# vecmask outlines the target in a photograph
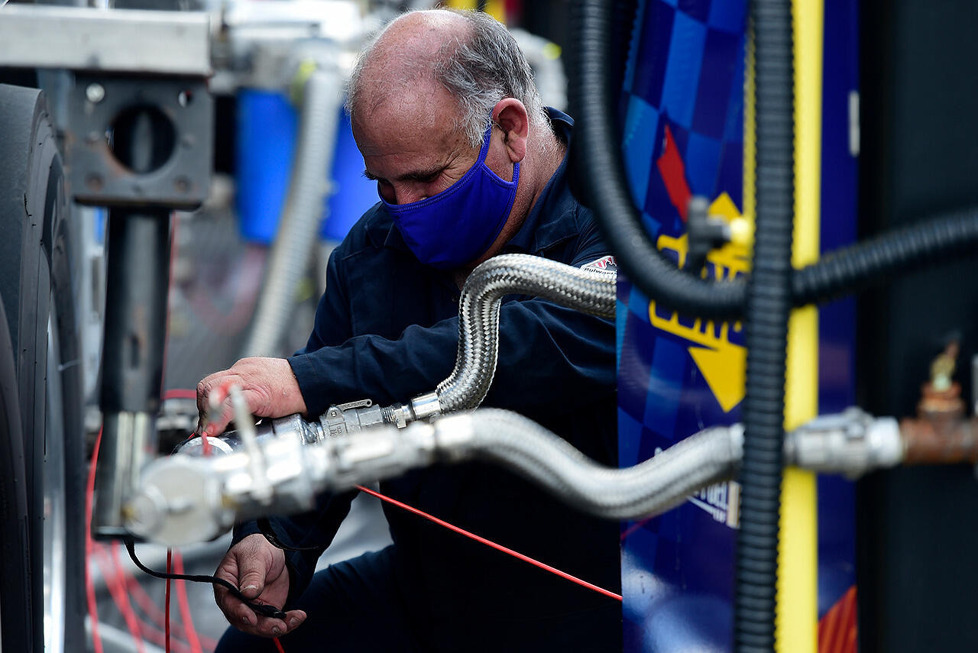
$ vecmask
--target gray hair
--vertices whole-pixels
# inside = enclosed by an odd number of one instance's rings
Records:
[[[491,120],[492,109],[502,99],[511,97],[521,101],[527,109],[532,126],[549,130],[549,125],[539,93],[534,82],[531,67],[516,41],[505,26],[483,12],[447,10],[465,19],[470,29],[469,34],[451,40],[441,48],[434,61],[430,73],[454,98],[460,110],[455,119],[455,127],[462,130],[472,147],[479,147]],[[353,117],[363,86],[361,75],[378,39],[374,39],[361,54],[353,71],[348,86],[347,109]]]

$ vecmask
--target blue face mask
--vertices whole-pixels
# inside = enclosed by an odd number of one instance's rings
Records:
[[[486,132],[478,159],[462,177],[442,192],[417,202],[400,205],[391,204],[380,198],[396,224],[409,248],[421,262],[442,270],[455,269],[478,258],[488,250],[500,233],[515,200],[519,174],[519,162],[514,165],[513,181],[508,182],[499,177],[485,164],[492,131],[491,125]]]

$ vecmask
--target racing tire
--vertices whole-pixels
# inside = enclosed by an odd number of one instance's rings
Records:
[[[0,418],[0,449],[12,453],[9,465],[23,487],[13,489],[11,503],[3,502],[4,575],[0,581],[0,649],[15,651],[62,651],[83,647],[85,594],[84,439],[79,341],[74,301],[71,249],[71,231],[62,162],[42,91],[0,84],[0,254],[0,291],[8,345],[0,332],[0,348],[13,354],[8,362],[0,351],[0,404],[5,412]],[[23,536],[8,533],[7,522],[23,523]],[[7,567],[19,568],[26,577],[26,588],[17,574],[7,574]],[[19,502],[21,488],[25,499]]]

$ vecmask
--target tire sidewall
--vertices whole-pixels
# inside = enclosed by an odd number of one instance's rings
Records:
[[[4,152],[9,165],[23,165],[22,173],[0,177],[4,187],[4,202],[0,207],[2,230],[12,241],[5,245],[7,253],[0,261],[0,284],[14,348],[25,464],[30,547],[25,550],[24,565],[31,577],[30,603],[31,637],[34,648],[40,651],[44,638],[43,552],[44,500],[43,473],[46,450],[51,447],[63,447],[65,468],[64,508],[66,521],[65,580],[65,642],[84,641],[84,460],[84,446],[78,340],[72,285],[71,230],[60,154],[42,94],[35,90],[0,87],[0,92],[15,98],[22,115],[33,100],[33,111],[27,115],[4,116],[15,121],[14,127],[4,123],[5,130],[29,129],[26,157],[24,151]],[[61,361],[54,361],[61,377],[62,397],[47,397],[48,318],[53,317],[60,345]],[[49,433],[45,426],[48,402],[56,402],[63,412],[64,433]],[[4,632],[4,647],[9,634]]]

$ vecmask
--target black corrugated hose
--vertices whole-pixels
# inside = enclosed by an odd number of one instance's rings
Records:
[[[585,202],[595,211],[606,242],[615,254],[619,265],[634,284],[652,298],[685,314],[719,316],[740,314],[744,305],[744,282],[712,283],[679,270],[659,252],[646,234],[628,188],[613,107],[622,89],[613,87],[617,79],[611,59],[615,55],[612,40],[616,18],[613,3],[606,0],[584,0],[574,5],[573,40],[576,47],[569,48],[572,81],[568,89],[571,111],[577,121],[574,134],[575,164],[586,167],[576,171],[575,178],[580,182]]]
[[[611,246],[625,275],[651,299],[689,316],[724,319],[741,318],[746,304],[745,282],[709,282],[681,271],[661,255],[642,226],[640,213],[633,203],[627,183],[615,119],[615,105],[620,93],[612,61],[621,44],[615,46],[617,17],[614,3],[607,0],[578,0],[572,13],[573,47],[566,50],[570,75],[569,96],[571,114],[577,119],[571,159],[584,202],[593,209],[606,242]],[[944,215],[837,251],[796,272],[792,281],[792,305],[798,306],[837,298],[898,274],[905,274],[930,262],[945,262],[974,252],[978,242],[978,210],[972,209]]]
[[[794,204],[794,98],[793,38],[790,0],[753,0],[749,8],[754,32],[755,62],[756,199],[755,240],[751,274],[747,282],[745,332],[747,352],[746,389],[743,405],[744,451],[740,475],[741,491],[740,526],[737,535],[734,605],[734,650],[740,653],[774,651],[777,589],[780,500],[783,471],[785,387],[788,321],[791,308],[791,263]]]
[[[793,305],[798,306],[823,302],[853,293],[881,280],[891,279],[934,263],[947,263],[957,258],[978,253],[978,209],[965,209],[931,218],[925,222],[894,230],[854,246],[838,250],[822,257],[818,263],[796,271],[792,281]]]

